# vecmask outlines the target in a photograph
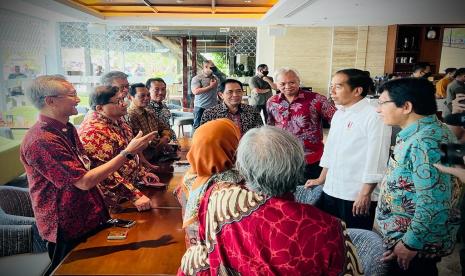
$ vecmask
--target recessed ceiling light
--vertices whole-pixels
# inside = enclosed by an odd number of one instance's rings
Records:
[[[176,0],[176,2],[180,4],[184,2],[184,0]]]
[[[253,1],[249,0],[244,0],[245,3],[251,3]]]

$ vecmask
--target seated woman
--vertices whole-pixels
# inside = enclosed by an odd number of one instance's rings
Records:
[[[310,205],[295,202],[292,193],[298,184],[303,182],[303,175],[305,162],[302,144],[291,134],[275,127],[266,126],[250,130],[243,136],[238,148],[236,166],[245,179],[245,185],[239,185],[225,181],[216,183],[207,190],[200,204],[198,214],[200,239],[198,245],[190,247],[182,258],[179,274],[184,275],[325,275],[363,275],[355,249],[348,236],[344,225],[340,220],[325,213]]]
[[[233,122],[228,119],[218,119],[207,123],[198,128],[195,132],[192,141],[192,145],[187,155],[187,159],[191,167],[184,177],[183,183],[176,189],[175,193],[183,209],[183,226],[186,232],[186,245],[188,247],[197,243],[198,235],[198,208],[206,190],[212,185],[219,182],[240,183],[242,179],[234,168],[235,154],[240,138],[240,130]]]
[[[147,184],[153,184],[158,182],[159,178],[154,174],[146,171],[139,163],[139,158],[137,155],[127,154],[124,150],[133,137],[132,131],[128,124],[121,118],[126,115],[127,105],[122,97],[118,93],[118,88],[109,86],[98,86],[89,96],[90,106],[94,111],[86,117],[78,130],[79,137],[89,158],[90,158],[92,167],[97,167],[107,162],[119,154],[123,154],[128,159],[120,169],[109,175],[107,179],[98,184],[108,208],[115,213],[121,209],[120,203],[125,200],[130,200],[139,211],[150,209],[152,207],[150,199],[139,191],[133,184],[140,180]]]

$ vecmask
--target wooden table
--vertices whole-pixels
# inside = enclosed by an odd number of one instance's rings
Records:
[[[54,272],[54,275],[174,275],[179,267],[181,259],[186,249],[185,245],[184,232],[182,228],[182,216],[181,209],[173,194],[174,188],[181,182],[184,173],[178,172],[171,175],[160,175],[161,181],[169,184],[168,188],[143,188],[142,191],[151,198],[156,207],[149,211],[139,212],[132,207],[112,216],[119,218],[137,220],[136,225],[129,229],[127,240],[119,241],[108,241],[107,236],[111,228],[105,229],[101,231],[76,247],[63,261]],[[186,152],[183,152],[184,157]]]

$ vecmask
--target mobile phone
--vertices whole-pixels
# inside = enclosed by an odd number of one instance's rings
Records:
[[[123,240],[127,238],[128,229],[124,229],[119,230],[111,230],[108,235],[107,238],[107,240]]]
[[[136,221],[132,220],[127,220],[123,219],[113,218],[108,220],[107,223],[112,225],[116,227],[120,227],[129,228],[135,225]]]

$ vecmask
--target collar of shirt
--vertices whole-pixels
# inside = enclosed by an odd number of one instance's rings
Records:
[[[421,128],[425,125],[428,125],[433,123],[438,122],[436,115],[429,115],[416,121],[412,123],[404,129],[401,130],[398,134],[398,138],[403,140],[407,139],[413,135]]]
[[[149,104],[153,107],[156,108],[163,108],[164,104],[163,106],[163,102],[161,102],[159,103],[152,100],[151,100]]]
[[[146,113],[150,113],[150,110],[147,109],[142,107],[138,107],[135,105],[131,103],[131,104],[128,109],[128,112],[131,112],[137,114],[135,115],[145,116]]]
[[[360,111],[367,105],[369,105],[368,99],[364,98],[359,101],[351,106],[347,108],[341,106],[340,105],[338,109],[344,112],[356,113]]]
[[[105,124],[117,126],[119,127],[121,124],[121,122],[122,118],[119,119],[115,121],[107,117],[100,113],[96,111],[92,114],[92,118],[96,120],[100,121]]]
[[[57,120],[41,114],[39,116],[39,120],[43,123],[44,123],[62,132],[67,133],[73,126],[72,124],[68,122],[65,124],[64,124]]]
[[[297,99],[296,97],[296,101],[298,99],[304,99],[305,97],[304,93],[313,93],[311,92],[306,92],[300,89],[299,88]],[[284,100],[288,101],[283,92],[278,94],[280,99],[283,100]]]
[[[228,108],[224,102],[222,102],[221,105],[221,112],[225,113],[225,114],[229,113],[229,109]],[[243,107],[242,109],[242,104],[239,104],[238,108],[238,112],[236,114],[242,113]]]

